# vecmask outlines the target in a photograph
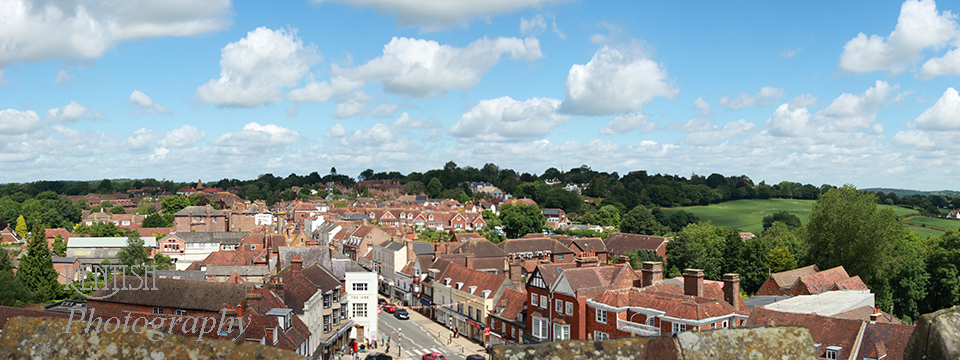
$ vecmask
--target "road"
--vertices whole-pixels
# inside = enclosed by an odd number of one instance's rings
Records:
[[[416,360],[420,360],[422,355],[427,353],[436,351],[444,355],[447,359],[456,360],[464,360],[464,357],[440,344],[434,337],[426,331],[420,323],[430,320],[412,311],[410,320],[401,320],[394,317],[393,314],[383,311],[378,317],[380,332],[388,334],[394,339],[391,343],[390,355],[396,356],[397,354],[395,346],[398,332],[401,338],[400,345],[405,357]],[[375,351],[381,351],[385,348],[380,348]]]

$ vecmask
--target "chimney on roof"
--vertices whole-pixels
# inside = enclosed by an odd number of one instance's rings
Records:
[[[475,270],[474,268],[475,258],[471,254],[465,257],[465,262],[464,267],[469,268],[467,269]]]
[[[741,310],[739,305],[740,295],[740,282],[739,275],[734,273],[723,274],[723,286],[724,300],[731,304],[737,311]]]
[[[246,306],[245,307],[249,309],[255,309],[259,308],[261,299],[262,299],[262,295],[257,291],[253,289],[248,289],[245,299]],[[243,311],[238,311],[238,317],[242,312]]]
[[[629,264],[629,256],[623,255],[615,255],[617,260],[617,264]]]
[[[575,258],[575,262],[577,267],[599,266],[599,260],[596,255],[592,250],[588,252],[582,252]]]
[[[301,273],[302,269],[302,264],[303,262],[301,257],[299,256],[293,256],[291,260],[292,273],[297,274]]]
[[[880,315],[880,311],[878,307],[875,307],[873,312],[870,316],[870,322],[871,324],[875,324],[879,319]]]
[[[643,262],[642,264],[641,275],[642,287],[656,285],[662,282],[663,271],[661,262]]]
[[[703,296],[703,286],[704,274],[702,269],[685,269],[683,272],[685,295],[701,297]]]

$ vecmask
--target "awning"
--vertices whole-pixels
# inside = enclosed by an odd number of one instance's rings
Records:
[[[353,329],[354,321],[350,320],[343,324],[339,330],[328,338],[321,341],[324,346],[329,346],[332,342],[338,339],[348,330]]]
[[[466,321],[468,324],[473,326],[477,328],[481,328],[481,325],[475,322],[468,319]]]
[[[431,306],[434,304],[430,301],[425,299],[420,299],[420,303],[425,306]]]

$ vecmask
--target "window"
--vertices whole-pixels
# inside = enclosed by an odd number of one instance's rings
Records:
[[[331,331],[331,316],[329,315],[323,315],[323,332],[326,333]]]
[[[468,318],[469,317],[472,317],[473,309],[473,307],[472,306],[468,306],[468,310],[466,314]]]
[[[605,324],[607,320],[607,314],[606,310],[600,309],[596,309],[596,321],[599,323],[603,323]]]
[[[566,302],[566,314],[572,316],[573,314],[573,303],[571,302]]]
[[[538,296],[536,293],[532,293],[531,296],[531,305],[534,306],[538,306]]]
[[[728,328],[729,326],[729,320],[724,320],[721,324],[721,328]]]
[[[462,303],[461,303],[457,305],[457,312],[461,314],[465,313],[464,312],[464,308]]]
[[[594,333],[594,339],[597,340],[602,340],[609,339],[609,334],[595,330]]]
[[[675,333],[686,331],[686,324],[678,323],[673,323],[672,326],[672,331]]]
[[[331,300],[331,295],[329,294],[325,294],[323,297],[323,308],[330,308],[332,303]]]
[[[541,295],[540,298],[540,307],[543,308],[548,308],[549,304],[546,296],[545,295]]]
[[[163,314],[163,309],[158,307],[154,307],[153,310],[153,314]]]
[[[566,325],[554,324],[554,330],[555,340],[570,340],[570,325]]]
[[[826,349],[826,358],[829,359],[838,359],[840,351],[842,350],[842,347],[836,346],[828,346]]]
[[[549,327],[549,321],[547,318],[533,317],[533,336],[540,339],[545,339],[548,337]]]
[[[476,319],[479,321],[481,318],[481,311],[478,307],[478,309],[476,309]]]
[[[653,326],[655,326],[655,317],[653,316],[647,315],[646,321],[646,325]]]
[[[332,320],[334,325],[339,325],[341,317],[340,314],[340,309],[338,308],[334,308],[332,314]]]
[[[512,326],[511,327],[511,337],[516,338],[516,327]],[[521,337],[522,335],[522,329],[521,331]]]
[[[564,255],[562,254],[558,254],[557,258],[559,259],[563,259]]]
[[[367,291],[368,289],[368,284],[366,283],[353,283],[352,287],[353,289],[353,291],[361,291],[359,292]]]
[[[187,311],[185,310],[181,310],[179,309],[175,312],[177,316],[185,316],[187,315]]]
[[[339,303],[340,301],[340,294],[338,289],[334,289],[332,295],[332,302],[335,303]]]
[[[563,314],[563,309],[564,311],[563,305],[563,301],[559,299],[556,299],[555,302],[555,311],[559,314]]]
[[[363,318],[367,317],[367,304],[365,303],[354,303],[353,306],[353,316],[351,316],[355,318],[359,317]]]
[[[502,329],[501,333],[506,334],[506,322],[501,321]]]

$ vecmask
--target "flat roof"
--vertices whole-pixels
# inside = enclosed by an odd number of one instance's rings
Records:
[[[127,244],[127,237],[70,237],[67,241],[67,248],[71,247],[75,248],[80,247],[125,247]],[[155,237],[141,237],[145,247],[157,247],[157,241]]]
[[[875,295],[868,290],[844,290],[842,291],[829,291],[814,295],[801,295],[788,299],[772,303],[763,307],[767,309],[784,312],[807,314],[815,313],[824,316],[831,316],[865,306],[875,307]]]

